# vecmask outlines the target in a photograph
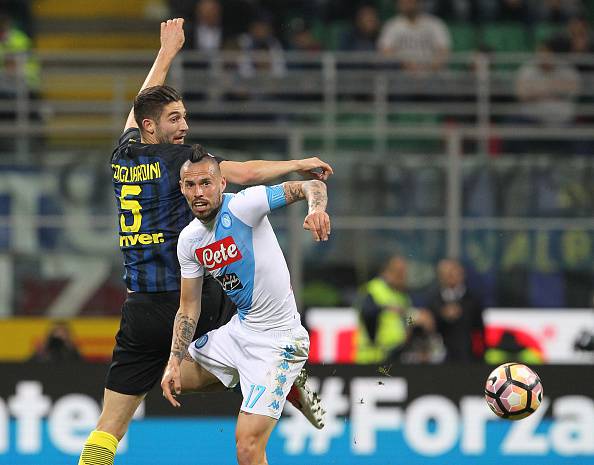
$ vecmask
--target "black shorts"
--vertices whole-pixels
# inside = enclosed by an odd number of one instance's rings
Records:
[[[105,387],[119,393],[133,395],[146,393],[159,381],[169,358],[174,319],[179,307],[179,292],[164,292],[160,293],[130,293],[123,305],[120,328],[117,334],[111,364],[108,370]],[[194,339],[227,323],[236,312],[236,308],[225,294],[220,285],[215,279],[205,278],[203,285],[201,312]]]

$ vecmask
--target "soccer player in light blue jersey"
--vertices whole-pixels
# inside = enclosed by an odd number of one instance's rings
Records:
[[[310,230],[316,241],[326,241],[330,233],[330,220],[326,212],[327,197],[325,184],[318,180],[285,183],[273,186],[258,186],[246,189],[236,194],[224,194],[226,182],[215,159],[197,146],[192,157],[182,166],[179,185],[196,218],[180,233],[177,250],[182,275],[180,305],[175,321],[170,359],[161,383],[164,395],[175,407],[181,406],[175,396],[182,393],[205,389],[221,383],[228,388],[240,385],[243,397],[236,430],[237,456],[240,465],[266,464],[265,446],[281,413],[289,390],[308,357],[310,338],[301,323],[290,281],[288,267],[267,216],[271,211],[304,199],[308,200],[309,212],[304,221],[304,228]],[[237,314],[226,324],[191,342],[201,310],[202,281],[207,273],[216,278],[237,308]]]

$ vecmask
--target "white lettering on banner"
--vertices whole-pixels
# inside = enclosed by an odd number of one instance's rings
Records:
[[[382,385],[378,384],[377,378],[354,378],[351,382],[351,440],[353,451],[357,454],[372,454],[376,449],[376,432],[380,430],[391,430],[398,429],[402,422],[402,409],[394,407],[378,407],[378,402],[404,402],[407,397],[407,384],[404,379],[396,378],[389,378],[382,381]]]
[[[326,399],[324,406],[326,408],[325,425],[322,430],[316,430],[298,410],[287,402],[285,411],[291,415],[282,419],[277,427],[281,436],[285,438],[285,452],[291,455],[295,455],[303,452],[309,439],[309,451],[315,455],[322,455],[329,451],[332,439],[341,437],[345,432],[346,417],[349,406],[348,398],[344,394],[344,380],[337,377],[326,378],[321,388],[318,379],[312,377],[308,379],[313,389],[318,391],[322,399]]]
[[[405,445],[421,456],[437,456],[448,453],[459,444],[460,450],[464,455],[478,456],[487,453],[487,443],[492,448],[498,445],[489,442],[486,425],[493,420],[506,423],[506,430],[499,453],[503,455],[543,456],[552,453],[568,456],[594,456],[594,401],[586,396],[570,396],[557,398],[553,404],[552,426],[548,429],[539,429],[551,401],[545,397],[540,408],[530,417],[519,422],[505,422],[494,416],[481,396],[466,396],[461,399],[459,407],[445,396],[433,395],[420,397],[412,401],[406,408],[377,406],[377,402],[407,402],[407,384],[404,378],[352,378],[350,389],[350,419],[351,437],[349,442],[352,453],[357,455],[372,454],[389,445],[377,443],[377,433],[384,430],[396,431],[402,429]],[[307,452],[313,455],[332,454],[331,441],[344,435],[347,418],[339,417],[348,414],[348,398],[344,393],[344,380],[332,376],[324,380],[319,390],[328,410],[326,427],[322,430],[315,430],[293,407],[288,406],[287,410],[290,415],[281,421],[278,428],[281,436],[285,439],[285,452],[291,455],[301,454]],[[317,389],[319,381],[312,379]]]
[[[529,417],[511,424],[509,432],[506,436],[501,446],[504,453],[511,454],[545,455],[549,449],[547,438],[544,434],[536,434],[536,431],[542,420],[550,404],[548,399],[544,398],[538,410]]]
[[[16,444],[17,450],[24,453],[31,454],[38,453],[41,448],[41,418],[47,415],[49,411],[51,403],[49,397],[42,395],[42,387],[41,383],[33,381],[23,381],[16,384],[16,394],[8,399],[9,412],[17,418],[17,439]]]
[[[43,418],[47,418],[49,436],[53,446],[61,452],[75,455],[80,452],[89,433],[94,429],[100,414],[99,404],[91,397],[83,394],[69,394],[56,400],[53,408],[50,399],[42,394],[43,390],[42,382],[34,381],[24,381],[17,383],[14,396],[8,398],[8,409],[6,403],[0,398],[0,454],[8,452],[10,439],[9,429],[10,415],[14,416],[16,421],[16,439],[15,449],[17,453],[28,454],[39,454],[43,448],[41,431]],[[118,444],[118,454],[124,453],[127,449],[127,434]],[[139,406],[134,415],[134,419],[144,418],[144,402]]]
[[[80,453],[89,432],[93,430],[100,415],[100,411],[97,402],[88,396],[80,394],[71,394],[63,397],[56,402],[54,406],[48,422],[48,426],[50,438],[57,448],[64,452],[72,454]]]
[[[9,417],[8,410],[4,401],[0,398],[0,454],[8,452],[9,440],[9,429],[8,425],[9,421]]]
[[[420,397],[411,402],[406,411],[406,419],[404,423],[404,435],[407,442],[416,452],[426,456],[437,456],[446,453],[455,446],[458,438],[459,420],[457,406],[446,397],[433,395]],[[434,432],[427,431],[431,421],[435,422],[436,427]]]
[[[460,402],[463,430],[462,429],[461,448],[462,452],[468,455],[479,455],[484,453],[486,449],[486,427],[487,421],[502,421],[498,416],[497,418],[487,406],[483,398],[477,397],[463,397]]]
[[[553,406],[553,415],[557,420],[552,427],[551,435],[553,448],[561,455],[594,454],[594,402],[590,399],[579,396],[567,396],[556,401]]]

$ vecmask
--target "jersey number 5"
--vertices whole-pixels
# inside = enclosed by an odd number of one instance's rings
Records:
[[[138,196],[142,190],[140,185],[122,185],[121,191],[119,199],[120,201],[121,210],[126,210],[131,212],[133,216],[133,221],[132,225],[126,224],[126,218],[124,214],[120,214],[120,226],[122,232],[138,232],[141,226],[142,218],[140,211],[143,208],[137,200],[127,199],[128,196]]]

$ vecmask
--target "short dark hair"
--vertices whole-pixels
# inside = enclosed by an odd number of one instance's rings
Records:
[[[204,161],[211,163],[215,168],[215,172],[220,172],[220,167],[217,159],[211,154],[202,146],[199,144],[192,144],[192,151],[188,159],[182,166],[180,170],[181,174],[190,164],[203,162]]]
[[[134,101],[134,118],[139,128],[142,128],[142,121],[145,119],[151,119],[154,121],[158,121],[165,106],[170,103],[181,101],[182,97],[180,93],[170,86],[162,85],[145,88],[136,97]]]
[[[192,152],[188,160],[192,163],[197,163],[203,161],[207,156],[215,161],[217,160],[210,154],[202,145],[198,144],[192,144]]]

